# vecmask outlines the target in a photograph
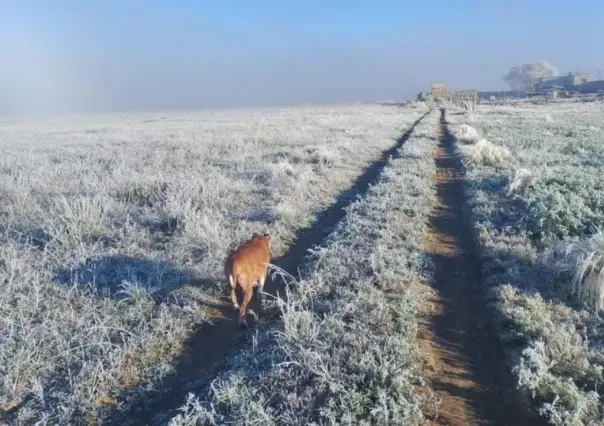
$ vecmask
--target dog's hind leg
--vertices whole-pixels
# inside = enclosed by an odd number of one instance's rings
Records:
[[[229,278],[230,296],[232,304],[234,308],[234,309],[238,309],[239,305],[237,301],[236,290],[237,281],[233,278],[232,274],[229,274]]]

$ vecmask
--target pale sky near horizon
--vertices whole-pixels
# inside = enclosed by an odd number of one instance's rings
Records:
[[[453,89],[477,88],[481,90],[506,89],[502,77],[510,67],[543,58],[563,72],[604,70],[604,0],[578,0],[570,2],[475,0],[408,2],[401,1],[309,0],[303,1],[239,0],[207,2],[188,0],[92,0],[84,1],[0,0],[0,114],[86,112],[267,106],[409,99],[429,88],[431,80],[443,80]]]

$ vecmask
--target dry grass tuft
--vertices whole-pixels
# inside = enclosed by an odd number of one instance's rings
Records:
[[[567,244],[565,253],[573,258],[574,272],[571,284],[574,293],[582,300],[586,302],[597,311],[604,307],[604,232],[597,230],[591,236],[580,238],[578,241],[574,241]]]
[[[458,126],[457,138],[460,142],[470,144],[477,142],[481,139],[479,134],[477,130],[473,127],[467,124],[463,123]]]
[[[534,176],[529,170],[522,168],[516,169],[512,178],[508,183],[506,190],[506,194],[509,195],[519,192],[521,192],[532,183],[534,179]]]
[[[497,145],[485,139],[481,139],[473,145],[463,145],[459,146],[459,149],[462,153],[470,162],[490,166],[503,166],[511,157],[509,150],[503,147]]]

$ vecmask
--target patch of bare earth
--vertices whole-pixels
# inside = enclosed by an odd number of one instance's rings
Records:
[[[481,282],[480,258],[475,245],[472,229],[464,200],[463,175],[463,166],[454,149],[454,140],[448,131],[443,110],[440,122],[440,142],[433,154],[437,169],[434,182],[437,194],[437,204],[434,208],[426,238],[426,246],[435,264],[433,286],[421,284],[422,289],[429,293],[420,321],[419,338],[423,356],[424,370],[429,385],[423,409],[428,425],[511,425],[540,424],[539,419],[524,406],[516,396],[513,382],[494,331],[490,327],[485,299],[486,290]]]

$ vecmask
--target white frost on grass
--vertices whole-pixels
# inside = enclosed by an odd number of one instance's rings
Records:
[[[568,243],[565,250],[566,254],[571,257],[574,268],[574,272],[571,285],[574,292],[580,299],[586,302],[597,311],[604,309],[604,232],[597,230],[591,235]]]
[[[467,177],[472,213],[482,251],[484,282],[492,288],[490,300],[500,337],[506,346],[515,351],[519,342],[526,342],[514,368],[519,388],[532,396],[541,414],[553,425],[596,425],[604,422],[600,407],[602,402],[598,388],[603,379],[604,351],[604,323],[596,314],[602,298],[602,233],[581,237],[595,226],[602,229],[604,225],[604,170],[601,166],[604,156],[604,136],[590,129],[601,128],[604,122],[598,103],[581,104],[562,102],[538,106],[519,101],[515,106],[479,107],[474,122],[479,131],[502,144],[514,154],[514,160],[496,169],[477,162],[469,163]],[[556,120],[543,120],[550,113]],[[455,124],[457,116],[451,115],[449,119]],[[569,256],[560,256],[567,248]]]
[[[476,142],[480,140],[481,138],[477,130],[473,127],[465,123],[463,123],[458,127],[458,131],[456,137],[460,142],[465,143],[471,144]]]
[[[481,139],[474,144],[470,145],[460,145],[458,148],[464,156],[466,158],[471,162],[491,166],[502,166],[508,161],[511,156],[509,150],[504,147],[499,146],[485,139]]]
[[[131,402],[118,395],[126,388],[129,396],[163,392],[160,381],[170,372],[194,326],[217,317],[207,302],[215,303],[224,293],[223,261],[228,250],[255,231],[273,231],[275,257],[284,254],[297,230],[312,223],[317,213],[331,204],[338,194],[349,187],[370,161],[376,160],[422,113],[408,108],[357,105],[332,107],[156,114],[2,119],[0,130],[0,283],[0,407],[13,407],[25,401],[13,419],[24,424],[39,421],[55,424],[103,423],[102,411]]]
[[[513,176],[508,183],[506,190],[506,193],[509,195],[522,191],[531,184],[534,178],[533,174],[529,170],[522,168],[516,169]]]
[[[253,348],[249,348],[226,362],[224,372],[214,379],[209,394],[190,395],[178,414],[170,422],[171,426],[206,424],[413,424],[421,419],[420,403],[412,385],[419,377],[419,356],[415,341],[417,329],[417,309],[422,297],[411,289],[413,281],[425,277],[427,261],[423,238],[434,199],[434,189],[430,183],[436,169],[431,154],[436,145],[439,114],[435,111],[417,127],[417,133],[432,137],[411,137],[400,151],[401,155],[390,160],[378,183],[372,186],[363,197],[348,207],[346,217],[341,221],[323,246],[314,248],[300,283],[293,283],[287,301],[278,303],[283,322],[273,330],[259,335]]]

